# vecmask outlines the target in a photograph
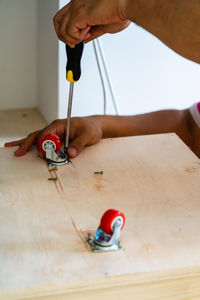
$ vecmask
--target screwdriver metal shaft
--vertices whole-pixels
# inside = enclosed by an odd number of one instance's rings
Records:
[[[66,74],[66,78],[70,83],[69,92],[68,107],[66,125],[66,129],[65,144],[64,151],[67,156],[67,154],[69,143],[70,123],[71,116],[72,104],[74,86],[74,82],[78,81],[81,75],[81,68],[80,63],[81,65],[81,59],[84,46],[84,42],[82,40],[82,42],[76,45],[72,49],[69,45],[65,45],[67,57]]]
[[[66,124],[66,131],[65,144],[64,151],[66,155],[67,153],[67,152],[69,144],[69,140],[70,124],[71,115],[72,105],[73,93],[74,87],[74,83],[72,82],[70,82],[69,94],[68,105],[67,117]]]

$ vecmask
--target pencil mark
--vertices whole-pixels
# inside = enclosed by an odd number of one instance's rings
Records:
[[[60,180],[57,176],[58,182],[63,193],[64,191]]]
[[[186,167],[185,170],[185,171],[189,173],[193,173],[198,171],[198,168],[195,166],[188,166],[190,167]]]
[[[87,251],[90,253],[90,251],[88,247],[87,242],[83,235],[82,234],[81,230],[79,229],[78,228],[75,223],[72,217],[71,216],[71,221],[74,228],[79,237],[85,246]]]
[[[51,177],[47,179],[50,181],[53,181],[58,192],[61,198],[62,198],[63,194],[62,196],[63,188],[58,176],[57,175],[57,167],[51,167],[50,169],[49,167],[49,172]],[[60,188],[60,190],[57,184],[58,181]]]

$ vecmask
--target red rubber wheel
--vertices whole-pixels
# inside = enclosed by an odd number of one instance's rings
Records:
[[[49,145],[53,146],[54,150],[56,153],[59,152],[59,151],[61,147],[61,143],[60,138],[55,134],[51,133],[47,135],[42,138],[39,143],[39,147],[40,151],[44,154],[46,153],[46,149]]]
[[[113,230],[113,226],[116,220],[119,219],[122,221],[121,230],[123,229],[125,222],[125,215],[121,212],[117,210],[113,209],[108,209],[103,215],[100,222],[100,227],[104,232],[108,234],[112,234]]]

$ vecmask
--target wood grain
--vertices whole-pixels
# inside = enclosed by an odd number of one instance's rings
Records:
[[[175,134],[160,135],[103,140],[98,144],[88,148],[77,158],[73,160],[73,165],[60,167],[57,172],[58,181],[48,181],[49,173],[46,162],[37,157],[36,151],[31,151],[26,157],[17,158],[13,156],[13,149],[0,149],[1,174],[0,181],[0,299],[71,299],[132,299],[133,295],[139,300],[176,299],[200,299],[200,238],[199,234],[200,222],[200,161]],[[109,208],[115,208],[123,211],[126,216],[126,222],[121,239],[123,249],[117,252],[96,254],[91,252],[85,240],[87,232],[93,232],[97,228],[102,214]],[[103,171],[103,175],[95,175],[94,171]]]

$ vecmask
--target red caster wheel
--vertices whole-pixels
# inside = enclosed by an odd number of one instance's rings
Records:
[[[113,209],[108,209],[103,215],[100,222],[100,228],[106,233],[111,235],[113,232],[113,226],[116,221],[119,220],[121,221],[121,230],[123,229],[125,222],[125,215],[121,212],[117,210]]]
[[[41,153],[46,154],[46,149],[53,149],[54,152],[58,153],[61,147],[61,142],[59,137],[55,134],[51,133],[52,134],[49,134],[43,137],[40,141],[39,146],[39,150],[40,148]]]

